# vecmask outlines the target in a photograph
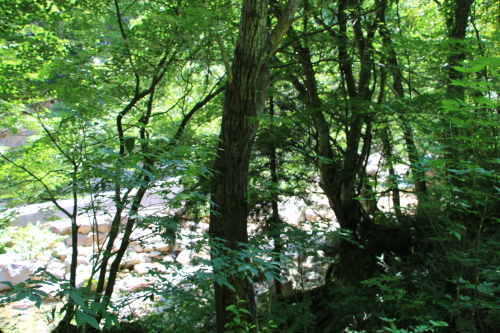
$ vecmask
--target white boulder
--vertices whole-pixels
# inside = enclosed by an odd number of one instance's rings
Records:
[[[47,272],[53,275],[58,279],[64,279],[64,277],[66,273],[66,267],[65,263],[58,261],[53,261],[49,262],[46,268]]]
[[[87,246],[87,235],[79,233],[77,235],[77,246]],[[69,247],[71,247],[73,243],[72,237],[71,235],[67,237],[64,242]]]
[[[0,254],[0,268],[8,264],[17,262],[21,261],[21,257],[19,254],[15,253],[6,253],[4,254]]]
[[[305,220],[311,222],[316,222],[318,220],[318,216],[315,211],[309,208],[304,211]]]
[[[163,265],[159,263],[141,263],[134,266],[134,271],[138,274],[136,275],[140,276],[144,275],[153,270],[155,270],[162,273],[167,273],[167,270],[164,265]]]
[[[27,280],[30,278],[30,275],[34,274],[37,269],[42,266],[39,264],[26,261],[22,261],[20,262],[7,264],[0,269],[0,282],[7,281],[14,285],[18,284]],[[11,289],[6,284],[0,284],[0,291]]]
[[[70,220],[62,220],[64,221],[48,222],[44,223],[43,226],[47,228],[52,232],[56,234],[63,235],[67,235],[71,234],[72,229],[71,222]]]
[[[63,243],[61,242],[57,242],[59,243],[54,244],[52,248],[52,256],[57,258],[61,260],[64,260],[68,255],[68,250],[67,246]]]
[[[77,260],[76,263],[77,267],[83,265],[84,265],[88,266],[90,263],[87,257],[81,256],[77,256]],[[70,272],[71,266],[72,256],[68,256],[63,262],[65,269],[65,274],[67,274]]]
[[[145,263],[146,261],[144,254],[140,253],[130,252],[122,259],[121,265],[120,263],[120,268],[129,269],[133,269],[135,265],[142,263]]]
[[[184,266],[187,266],[191,264],[192,254],[192,250],[182,250],[184,251],[180,252],[176,258],[176,261]]]
[[[96,231],[100,233],[105,233],[109,232],[111,226],[110,222],[106,220],[103,217],[99,216],[95,219],[91,217],[82,217],[77,220],[77,224],[79,227],[78,232],[80,233],[87,234],[93,231]]]

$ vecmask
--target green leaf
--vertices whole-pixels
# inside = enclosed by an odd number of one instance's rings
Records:
[[[7,281],[1,281],[0,284],[4,284],[6,285],[11,289],[13,288],[13,284],[11,282]]]
[[[150,180],[151,181],[152,181],[156,178],[155,177],[150,171],[146,170],[143,168],[136,165],[135,165],[131,167],[133,167],[133,168],[138,170],[138,171],[147,175]]]
[[[247,314],[251,314],[250,311],[246,310],[248,309],[243,308],[239,308],[239,312],[242,312]]]
[[[467,72],[468,70],[469,69],[459,66],[452,66],[452,68],[459,72]]]
[[[216,283],[217,283],[221,286],[225,286],[231,290],[235,292],[236,292],[236,289],[229,283],[228,283],[226,278],[218,278],[217,280],[216,278]]]
[[[79,309],[77,309],[75,313],[75,319],[78,327],[80,327],[82,324],[87,323],[97,329],[100,330],[99,324],[98,323],[96,319],[92,316],[87,314]]]
[[[461,240],[461,234],[459,234],[459,233],[455,231],[451,231],[450,233],[454,235],[460,242]]]
[[[472,67],[470,71],[476,73],[474,72],[479,72],[483,70],[485,66],[484,64],[482,64],[473,66]]]
[[[38,308],[40,308],[41,304],[43,299],[39,295],[33,294],[28,297],[29,300],[35,302],[35,306]]]
[[[274,279],[274,275],[272,271],[266,271],[265,270],[264,275],[267,281],[270,281]]]
[[[429,320],[430,323],[434,326],[441,327],[439,326],[443,326],[445,327],[449,325],[446,322],[442,321],[437,321]]]
[[[237,306],[233,304],[234,305],[228,305],[230,306],[226,307],[226,310],[231,312],[235,314],[236,315],[238,314],[238,310]]]
[[[248,269],[252,274],[254,276],[258,276],[258,272],[257,269],[253,268],[255,267],[249,266],[248,265]]]
[[[47,297],[48,295],[47,293],[41,290],[35,289],[34,291],[33,289],[33,294],[35,294],[43,297]]]
[[[133,137],[127,137],[125,138],[124,139],[124,143],[127,150],[129,154],[131,154],[135,146],[135,138]]]
[[[78,293],[73,292],[69,294],[71,295],[70,296],[74,301],[75,303],[81,307],[86,307],[85,303],[83,299]]]

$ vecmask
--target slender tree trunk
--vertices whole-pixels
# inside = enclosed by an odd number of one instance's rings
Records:
[[[364,124],[370,122],[365,113],[365,103],[370,101],[372,93],[369,86],[372,79],[372,68],[371,64],[373,51],[371,44],[378,24],[378,19],[365,23],[367,27],[363,30],[360,18],[354,18],[353,31],[357,46],[357,52],[361,63],[357,81],[352,66],[354,61],[353,57],[349,52],[349,43],[347,30],[348,24],[348,16],[346,12],[347,1],[340,1],[338,10],[339,26],[338,34],[332,36],[337,39],[338,43],[339,66],[347,89],[347,107],[350,112],[350,118],[349,125],[346,129],[346,146],[343,164],[336,181],[340,190],[337,194],[334,209],[341,226],[353,231],[357,230],[361,222],[362,212],[359,200],[354,200],[357,196],[356,187],[357,176],[362,166],[363,158],[358,154]],[[375,8],[380,8],[380,3],[386,0],[375,2]],[[354,16],[360,14],[353,12]],[[365,137],[371,134],[365,133]]]
[[[277,255],[273,260],[279,263],[283,247],[281,236],[283,225],[279,215],[278,198],[278,194],[273,190],[272,197],[272,212],[269,229],[274,243],[274,251]],[[278,163],[276,143],[274,135],[274,104],[272,94],[269,101],[270,117],[270,149],[269,154],[271,178],[272,184],[278,184],[279,179],[278,176]],[[274,292],[277,296],[283,293],[283,284],[277,279],[273,280]],[[281,271],[281,266],[276,267],[276,275],[280,277]]]
[[[294,47],[295,52],[304,72],[304,85],[295,78],[293,82],[302,99],[307,106],[313,110],[312,117],[316,134],[316,154],[321,157],[318,161],[318,168],[320,172],[320,185],[329,201],[330,207],[335,210],[335,204],[338,191],[337,176],[339,169],[338,161],[331,146],[330,133],[330,127],[323,113],[322,102],[318,94],[316,76],[312,63],[309,49],[303,47],[300,43],[296,43]],[[339,212],[335,211],[336,215]]]
[[[409,120],[403,107],[398,116],[401,126],[410,164],[410,168],[414,181],[416,194],[421,197],[421,195],[427,192],[427,189],[425,181],[425,171],[419,166],[420,158],[414,138],[413,131]],[[379,15],[380,22],[379,33],[381,35],[383,44],[387,50],[384,56],[393,80],[392,90],[398,99],[404,98],[403,77],[393,45],[385,22],[385,15]]]
[[[388,128],[384,127],[381,132],[381,136],[383,156],[387,163],[389,175],[388,184],[389,182],[389,189],[392,193],[392,200],[395,214],[398,219],[400,219],[402,215],[401,212],[400,191],[399,189],[397,175],[394,168],[394,164],[392,159],[393,153],[393,148],[391,142]]]
[[[455,70],[452,66],[461,66],[461,62],[465,60],[466,56],[469,52],[466,48],[463,43],[467,33],[467,29],[471,7],[475,0],[448,0],[443,4],[449,8],[450,13],[448,13],[447,24],[449,28],[448,37],[450,44],[449,54],[447,58],[448,66],[448,74],[450,81],[455,80],[459,80],[463,78],[463,73]],[[447,94],[452,98],[462,98],[466,88],[456,85],[449,84],[447,87]]]
[[[450,83],[446,88],[447,98],[454,99],[463,100],[465,93],[465,87],[451,84],[452,81],[463,79],[464,73],[457,71],[452,67],[460,66],[470,52],[464,42],[467,32],[467,28],[472,4],[475,0],[449,0],[444,2],[445,10],[450,11],[447,13],[447,24],[449,28],[448,35],[448,39],[449,47],[447,59],[448,67],[448,76]],[[449,129],[445,130],[444,135],[446,150],[446,157],[450,162],[447,166],[447,170],[457,168],[461,161],[461,156],[469,156],[472,152],[460,150],[459,146],[460,142],[456,139],[463,134],[464,129],[455,127],[450,121]],[[454,177],[449,177],[454,185],[459,186],[460,182]],[[464,134],[469,135],[469,133]]]
[[[369,86],[372,79],[372,59],[373,49],[371,44],[378,24],[378,19],[362,23],[367,26],[364,28],[361,23],[361,17],[356,18],[359,13],[354,9],[349,16],[346,12],[350,5],[348,1],[339,1],[337,14],[338,22],[338,32],[334,30],[323,22],[321,22],[324,27],[337,42],[339,62],[339,66],[345,88],[346,108],[350,114],[348,127],[346,129],[346,146],[342,163],[338,160],[334,166],[332,162],[327,165],[321,166],[325,161],[320,162],[319,168],[322,175],[322,187],[326,194],[341,226],[353,231],[357,230],[363,216],[361,206],[357,198],[357,176],[361,170],[364,158],[359,153],[359,147],[363,137],[363,125],[369,126],[370,120],[365,111],[366,105],[371,99],[372,92]],[[318,135],[318,156],[329,158],[334,155],[327,151],[332,149],[328,129],[328,125],[323,115],[314,114],[314,120]],[[360,62],[359,74],[356,75],[353,69],[354,57],[350,54],[353,41],[349,39],[348,29],[350,16],[354,22],[352,26],[356,48]],[[386,8],[381,5],[385,0],[376,2],[373,8]],[[311,107],[317,104],[316,99],[311,99]],[[304,69],[308,80],[308,73],[312,71],[312,65],[310,70]],[[309,94],[314,92],[308,84],[307,89]],[[365,143],[370,135],[370,133],[365,133]],[[303,67],[311,60],[301,62]],[[327,169],[336,168],[335,173]]]
[[[355,121],[347,133],[348,141],[343,163],[335,154],[332,145],[329,125],[323,113],[323,106],[317,90],[317,84],[309,50],[298,43],[293,48],[303,69],[305,81],[303,86],[296,77],[292,82],[307,106],[313,110],[312,118],[316,132],[316,154],[321,157],[318,161],[318,166],[320,173],[320,185],[327,197],[341,227],[349,229],[355,234],[362,219],[362,209],[360,201],[356,199],[358,195],[356,188],[357,176],[361,169],[363,159],[359,156],[357,148],[361,138],[363,119],[361,115],[354,115]],[[350,269],[339,269],[337,275],[341,275],[347,283],[357,281],[357,277],[362,276],[362,272],[368,272],[366,260],[366,255],[361,254],[358,247],[352,246],[350,242],[342,242],[341,262]],[[348,76],[354,84],[354,77],[352,73]],[[326,277],[327,281],[332,272],[328,272]],[[355,144],[356,149],[348,147]],[[350,67],[345,70],[350,71]],[[364,134],[368,136],[369,132]]]

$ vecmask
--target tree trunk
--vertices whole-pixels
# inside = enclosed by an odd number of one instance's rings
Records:
[[[258,120],[263,112],[270,82],[268,61],[293,20],[293,16],[300,1],[290,0],[286,6],[274,30],[270,35],[267,28],[269,0],[243,0],[239,33],[232,67],[228,76],[219,145],[214,165],[214,177],[212,181],[212,203],[210,221],[210,233],[213,241],[224,240],[224,246],[232,251],[237,251],[243,243],[248,243],[247,224],[248,209],[246,196],[248,181],[248,171],[253,144],[258,126]],[[238,304],[238,299],[246,301],[237,305],[251,313],[242,319],[248,323],[256,323],[253,285],[243,276],[239,276],[229,273],[227,280],[234,289],[215,283],[215,290],[217,332],[224,332],[226,323],[231,322],[233,318],[228,318],[227,306]],[[220,267],[214,266],[214,275],[219,276],[225,274]],[[212,256],[225,256],[224,252],[212,250]],[[225,267],[224,271],[235,271],[237,267]]]
[[[329,131],[329,125],[323,113],[323,106],[318,94],[315,74],[309,50],[298,43],[295,44],[294,49],[304,72],[305,84],[303,85],[295,78],[293,83],[307,106],[313,109],[312,118],[316,130],[317,140],[316,154],[321,157],[318,162],[321,178],[321,186],[334,212],[341,227],[351,231],[355,239],[362,239],[362,229],[369,226],[372,222],[368,215],[364,214],[358,197],[359,174],[363,172],[363,165],[371,140],[371,119],[367,115],[365,111],[373,93],[370,89],[369,85],[372,80],[372,42],[377,28],[378,18],[366,23],[367,27],[364,31],[359,19],[354,18],[353,30],[356,49],[360,62],[360,72],[356,75],[353,69],[354,58],[349,47],[352,43],[348,35],[349,17],[345,10],[349,7],[347,1],[339,1],[337,14],[338,22],[338,33],[322,22],[325,28],[336,41],[338,49],[339,65],[345,90],[346,109],[349,113],[349,123],[345,130],[346,138],[346,147],[341,160],[333,150]],[[341,247],[341,267],[336,275],[348,282],[356,282],[371,271],[372,261],[359,247],[345,240]],[[354,17],[361,14],[354,10],[350,14]],[[380,3],[386,0],[376,2],[375,8],[380,9]],[[362,154],[358,153],[361,143],[363,145]]]
[[[279,215],[278,198],[277,192],[273,190],[271,207],[272,212],[270,221],[268,221],[270,234],[274,242],[274,251],[276,254],[272,261],[281,262],[281,254],[283,250],[283,243],[281,239],[284,226],[284,222],[282,222]],[[272,94],[269,101],[270,121],[270,147],[269,154],[271,178],[273,185],[278,185],[279,180],[278,173],[278,162],[276,142],[274,135],[274,104]],[[279,279],[274,279],[273,282],[274,290],[273,290],[276,295],[282,294],[283,290],[283,286]],[[276,275],[281,276],[281,265],[276,268]]]
[[[420,197],[427,192],[425,180],[425,171],[419,166],[420,158],[414,138],[413,131],[411,127],[410,121],[407,116],[403,105],[403,107],[398,116],[400,122],[404,140],[408,154],[408,158],[410,163],[410,168],[414,181],[416,194]],[[398,100],[404,98],[403,77],[398,61],[396,52],[394,49],[387,27],[385,20],[385,16],[382,12],[379,18],[381,23],[379,27],[379,34],[381,35],[383,44],[387,51],[384,55],[384,59],[387,64],[393,80],[392,90]],[[383,12],[385,12],[385,6],[384,8]]]
[[[457,71],[452,67],[460,66],[470,52],[464,42],[467,32],[467,28],[469,21],[469,17],[474,0],[449,0],[444,3],[445,8],[448,12],[447,24],[449,28],[448,35],[448,39],[449,47],[447,59],[448,67],[448,77],[450,82],[447,86],[446,90],[447,98],[452,99],[463,100],[465,93],[465,87],[451,84],[454,80],[460,80],[464,78],[464,73]],[[462,160],[474,153],[472,152],[459,149],[459,142],[456,138],[464,134],[464,130],[454,125],[450,122],[450,128],[444,132],[446,149],[446,158],[450,161],[447,166],[447,172],[453,185],[458,186],[462,185],[458,179],[448,172],[449,169],[457,169]],[[465,133],[466,136],[470,133]]]

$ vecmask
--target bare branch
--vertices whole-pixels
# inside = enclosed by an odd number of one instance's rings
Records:
[[[55,197],[55,196],[45,183],[42,178],[41,178],[37,176],[31,171],[25,167],[17,163],[10,159],[6,156],[4,154],[0,153],[0,157],[2,158],[16,167],[24,171],[43,186],[49,196],[49,200],[62,212],[71,219],[75,218],[74,217],[74,216],[61,206],[60,206]]]

